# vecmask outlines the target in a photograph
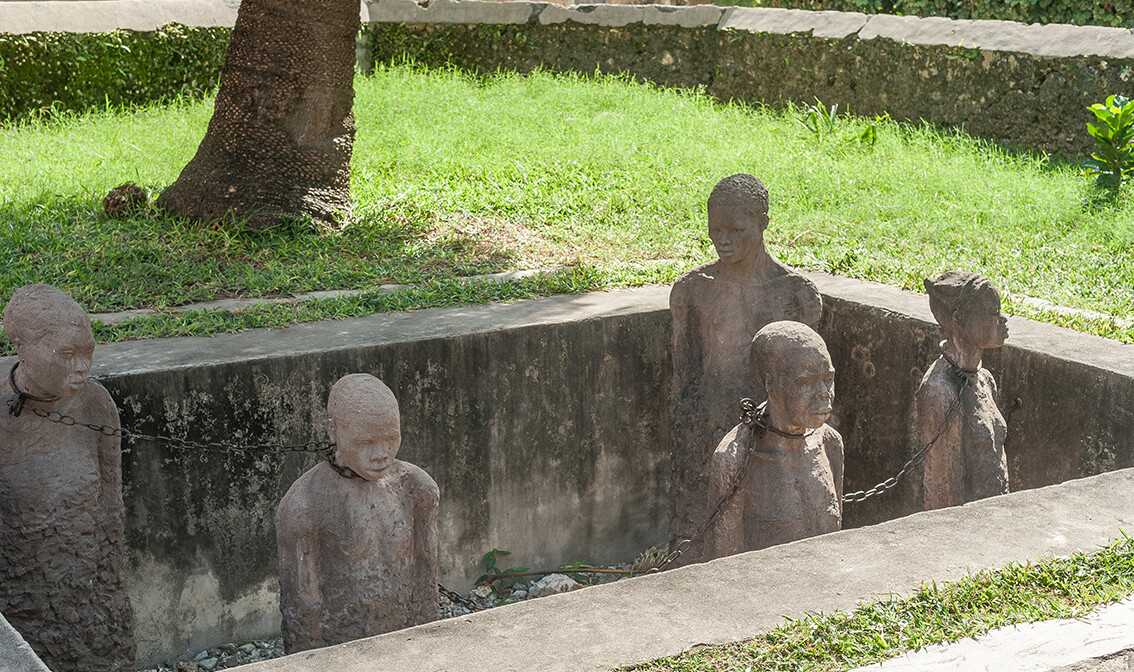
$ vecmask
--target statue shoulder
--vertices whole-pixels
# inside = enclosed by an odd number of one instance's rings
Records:
[[[793,301],[799,311],[800,321],[813,328],[817,327],[822,314],[822,296],[814,283],[809,279],[793,269],[788,268],[788,276],[792,284]]]
[[[824,424],[819,428],[818,432],[820,439],[824,446],[837,446],[842,448],[844,444],[843,438],[839,432],[828,424]]]
[[[675,281],[670,293],[670,307],[689,305],[692,301],[694,296],[712,283],[715,278],[717,266],[720,260],[704,264],[688,271],[682,275]]]
[[[291,519],[306,518],[310,511],[314,502],[325,500],[328,489],[334,487],[335,481],[330,478],[339,479],[344,478],[335,473],[327,461],[321,461],[301,475],[294,481],[281,499],[277,509],[277,521],[283,521],[285,512]]]
[[[714,452],[712,459],[714,463],[734,463],[744,459],[747,452],[747,445],[751,439],[751,430],[742,423],[733,427],[721,440]]]
[[[415,493],[426,498],[434,500],[439,500],[439,488],[433,478],[422,468],[414,464],[398,460],[393,463],[401,470],[400,477],[411,485]]]
[[[118,425],[119,415],[118,407],[105,387],[96,381],[88,380],[81,387],[79,399],[81,406],[84,410],[84,417],[79,419],[87,422],[102,423]]]
[[[958,392],[958,386],[948,364],[939,356],[930,366],[922,378],[915,394],[915,400],[918,408],[923,410],[949,404]]]

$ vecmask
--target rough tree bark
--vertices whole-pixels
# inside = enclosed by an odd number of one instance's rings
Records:
[[[244,0],[240,7],[222,73],[213,116],[196,155],[158,199],[158,207],[202,222],[244,217],[257,227],[269,227],[285,219],[307,216],[330,224],[350,206],[349,170],[355,127],[352,111],[355,40],[359,25],[359,4],[350,0]]]

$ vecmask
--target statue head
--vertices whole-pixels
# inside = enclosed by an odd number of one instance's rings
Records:
[[[71,297],[54,286],[42,284],[33,284],[21,287],[13,294],[4,311],[4,330],[16,349],[19,365],[17,382],[23,390],[36,396],[46,397],[69,398],[77,394],[82,387],[91,368],[95,344],[88,315]]]
[[[401,441],[399,407],[394,394],[381,380],[369,374],[350,374],[338,380],[329,392],[327,430],[330,439],[337,444],[337,460],[339,464],[348,467],[364,479],[370,481],[376,480],[395,460]]]
[[[768,192],[765,186],[759,179],[747,174],[735,174],[721,180],[712,191],[707,203],[709,236],[720,259],[730,265],[752,259],[764,251],[763,233],[768,224]]]
[[[982,350],[1001,347],[1008,335],[1007,318],[1001,312],[1001,299],[999,293],[987,278],[971,272],[953,270],[945,273],[935,280],[925,279],[924,285],[929,295],[931,312],[944,331],[948,340]]]
[[[823,425],[831,414],[834,395],[834,370],[830,355],[822,338],[807,325],[793,321],[777,321],[767,325],[756,334],[751,345],[751,364],[757,379],[763,383],[768,395],[767,407],[773,424],[782,429],[793,428],[815,429]]]

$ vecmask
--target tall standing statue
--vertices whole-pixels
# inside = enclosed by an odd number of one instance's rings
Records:
[[[133,613],[123,582],[124,505],[122,500],[120,439],[79,427],[50,422],[42,413],[63,414],[91,423],[118,427],[119,415],[112,398],[99,383],[87,380],[95,345],[87,314],[67,295],[53,286],[38,284],[18,288],[4,310],[4,329],[16,348],[17,362],[0,384],[0,398],[8,403],[0,409],[0,613],[19,631],[47,666],[56,672],[134,671]]]
[[[314,467],[297,479],[279,504],[276,517],[284,645],[288,653],[327,646],[433,621],[439,619],[437,524],[439,493],[437,485],[420,467],[395,459],[401,441],[399,408],[394,395],[384,383],[369,374],[351,374],[334,383],[328,399],[328,433],[338,449],[333,458]]]
[[[766,325],[754,338],[751,345],[754,374],[768,394],[766,403],[752,406],[743,420],[724,437],[713,454],[709,469],[709,499],[714,508],[723,502],[720,514],[707,530],[711,544],[707,560],[768,547],[839,530],[842,522],[843,441],[838,432],[825,423],[831,413],[834,396],[834,369],[823,339],[809,327],[798,322],[782,321]]]
[[[821,296],[813,284],[771,256],[763,239],[768,222],[768,192],[761,181],[750,175],[736,174],[719,181],[708,199],[708,230],[719,259],[690,271],[677,280],[669,296],[673,325],[673,375],[671,413],[670,549],[689,538],[706,513],[708,484],[705,470],[713,448],[740,417],[739,400],[744,397],[764,398],[763,382],[753,377],[749,346],[757,331],[773,321],[794,320],[816,328],[822,312]],[[694,539],[675,564],[680,565],[703,560],[703,540]]]
[[[933,442],[923,461],[922,484],[925,509],[934,509],[959,505],[979,499],[1009,492],[1007,462],[1004,447],[1006,423],[996,404],[997,386],[992,374],[981,366],[983,350],[1001,347],[1008,335],[1007,319],[1001,312],[1001,296],[988,279],[970,272],[949,271],[935,280],[925,279],[932,312],[947,337],[941,344],[942,353],[924,375],[915,397],[915,434],[921,447]]]

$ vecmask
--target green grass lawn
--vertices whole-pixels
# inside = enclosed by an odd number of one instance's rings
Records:
[[[221,297],[277,296],[318,289],[370,289],[384,283],[419,283],[419,288],[395,300],[374,295],[295,306],[254,308],[238,314],[199,313],[152,317],[99,331],[100,340],[226,330],[421,306],[494,300],[673,280],[680,272],[711,257],[704,213],[706,197],[717,180],[736,171],[756,174],[771,188],[771,225],[767,233],[773,252],[792,264],[919,290],[922,278],[954,267],[982,272],[1006,291],[1127,318],[1134,317],[1134,200],[1099,201],[1077,167],[1009,153],[961,134],[882,121],[843,119],[832,132],[816,135],[799,123],[801,113],[716,104],[702,95],[607,78],[536,75],[478,78],[406,67],[387,68],[356,81],[357,136],[351,180],[357,207],[340,232],[320,233],[298,225],[271,233],[197,225],[155,215],[117,222],[101,214],[101,198],[110,188],[130,180],[156,192],[172,181],[194,153],[212,111],[212,100],[126,112],[108,112],[48,123],[0,126],[0,302],[23,283],[46,282],[61,286],[92,312],[144,307],[164,308]],[[472,288],[453,279],[502,269],[567,266],[558,274],[508,287]],[[1134,342],[1134,330],[1041,314],[1040,318]],[[872,122],[877,140],[873,144],[857,139]],[[1037,314],[1011,304],[1008,310]]]
[[[785,622],[783,626],[747,642],[727,646],[709,647],[628,669],[638,672],[799,672],[834,672],[876,663],[917,648],[979,635],[997,627],[1042,620],[1081,617],[1096,607],[1121,599],[1134,592],[1134,541],[1126,537],[1092,554],[1076,554],[1068,558],[1045,558],[1034,563],[1016,564],[997,572],[983,571],[954,583],[924,585],[911,598],[896,597],[863,606],[851,613],[819,614]]]

